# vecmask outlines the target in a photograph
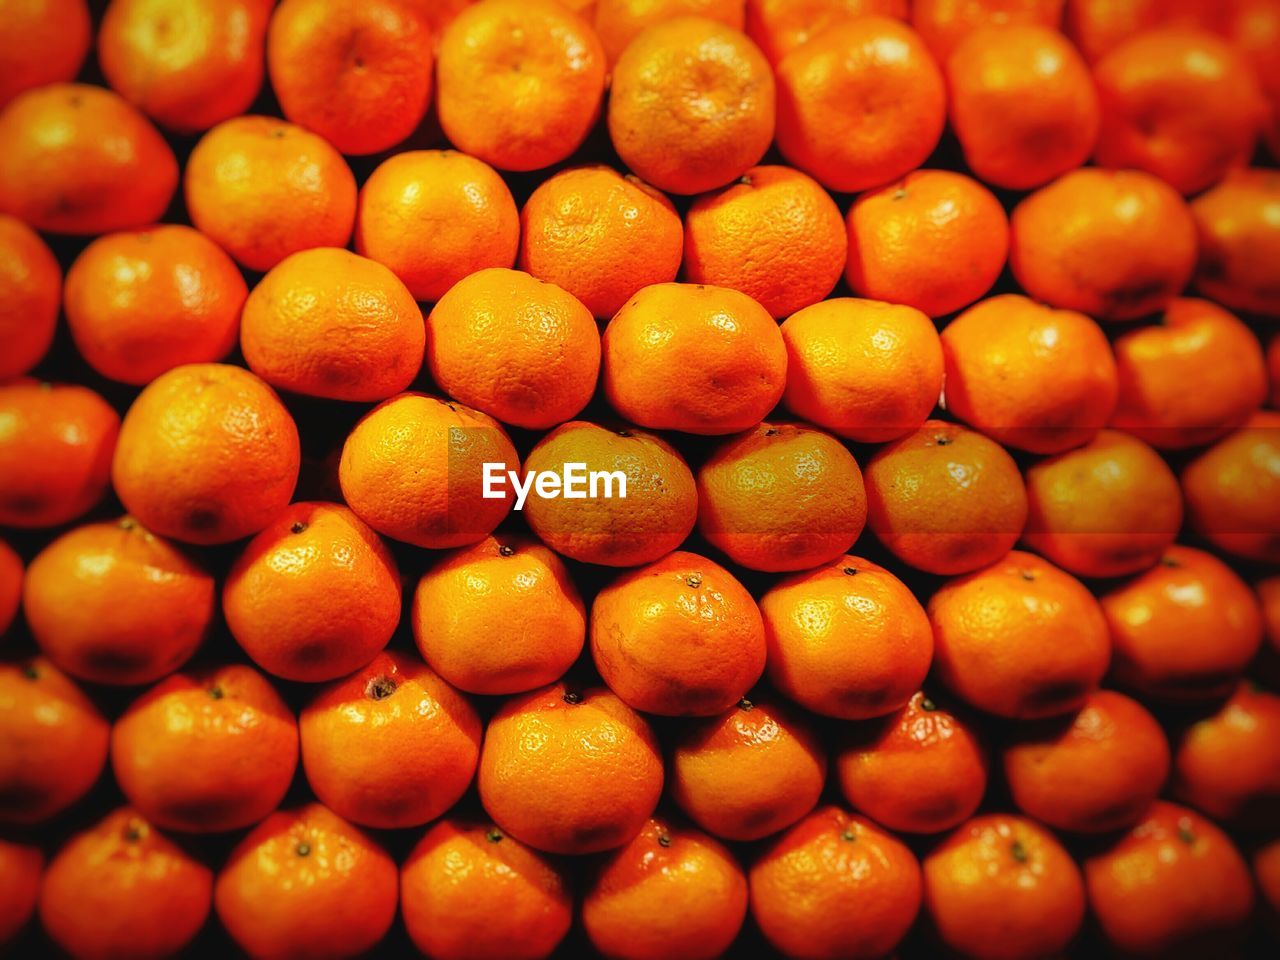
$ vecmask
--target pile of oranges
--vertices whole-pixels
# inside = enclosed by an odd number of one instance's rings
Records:
[[[1072,955],[1229,956],[1274,950],[1280,916],[1280,308],[1280,0],[109,0],[0,0],[0,940],[19,954],[118,958],[245,954],[257,958],[424,954],[436,960],[598,955],[621,958],[953,956],[1013,960]],[[517,510],[512,482],[564,474],[570,464],[619,482],[612,495],[565,497],[539,480]]]

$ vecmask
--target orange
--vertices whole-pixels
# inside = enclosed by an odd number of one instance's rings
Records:
[[[0,360],[0,380],[8,380],[26,373],[43,358],[53,340],[61,301],[62,273],[57,260],[38,234],[16,218],[0,214],[0,337],[6,345],[4,358]]]
[[[396,145],[414,132],[430,105],[434,43],[430,25],[413,4],[389,0],[283,0],[271,16],[266,53],[271,82],[285,117],[328,140],[342,154],[374,154]]]
[[[481,161],[450,149],[399,153],[382,162],[370,175],[360,190],[355,230],[355,247],[359,253],[386,266],[402,281],[416,300],[436,302],[456,283],[474,272],[491,267],[509,267],[514,263],[520,236],[519,215],[510,191],[496,170]]]
[[[1272,409],[1280,409],[1280,333],[1272,335],[1267,345],[1265,358],[1270,386],[1269,398],[1266,402],[1268,407]]]
[[[674,281],[680,268],[683,250],[683,230],[679,214],[663,194],[637,178],[604,166],[586,166],[563,171],[545,180],[533,191],[521,213],[519,267],[541,280],[556,284],[577,298],[598,318],[609,319],[634,295],[646,286]]]
[[[1204,30],[1170,27],[1144,33],[1115,47],[1096,64],[1094,71],[1101,108],[1101,128],[1094,160],[1102,167],[1141,169],[1160,177],[1184,195],[1198,192],[1218,182],[1229,169],[1248,165],[1267,109],[1249,60],[1225,41]]]
[[[1084,921],[1085,891],[1079,868],[1050,832],[1030,821],[1006,814],[989,814],[967,821],[923,860],[924,907],[940,940],[949,950],[976,960],[1015,960],[1059,955],[1071,942]]]
[[[15,939],[24,928],[34,912],[37,903],[45,859],[42,850],[37,845],[0,840],[0,944],[6,944]]]
[[[192,543],[208,544],[229,542],[262,530],[289,502],[296,484],[300,463],[299,434],[292,418],[272,389],[250,372],[234,366],[210,363],[179,366],[157,377],[138,395],[123,420],[112,469],[113,486],[128,511],[155,533]]]
[[[646,721],[605,688],[576,689],[558,683],[508,700],[493,717],[485,733],[478,775],[479,796],[487,812],[505,832],[542,851],[563,854],[584,854],[613,849],[631,840],[642,830],[659,799],[663,783],[663,765],[658,745]]]
[[[650,26],[680,17],[696,16],[716,21],[741,32],[744,27],[744,0],[599,0],[595,3],[594,26],[610,64],[614,64],[634,39]]]
[[[375,946],[391,926],[397,909],[398,873],[395,862],[374,840],[319,803],[275,812],[252,831],[233,849],[214,886],[214,905],[222,925],[241,950],[254,957],[355,956]]]
[[[1008,220],[998,200],[987,189],[963,174],[942,170],[918,170],[897,181],[861,195],[848,210],[847,225],[849,252],[846,275],[851,289],[862,297],[905,304],[932,316],[946,315],[966,306],[987,293],[1001,273],[1008,253]]]
[[[882,16],[865,16],[835,25],[788,53],[778,64],[777,147],[788,162],[816,178],[828,189],[842,193],[863,190],[895,180],[921,165],[935,148],[945,124],[946,94],[942,74],[917,32],[902,23]]]
[[[71,265],[66,277],[65,308],[68,325],[80,354],[99,374],[134,385],[144,385],[171,368],[188,363],[215,362],[228,355],[236,341],[241,311],[249,290],[235,263],[209,238],[185,225],[162,225],[147,229],[106,235],[91,242]]]
[[[1172,699],[1213,699],[1226,695],[1259,649],[1262,638],[1262,621],[1259,603],[1247,584],[1223,562],[1203,551],[1175,544],[1164,551],[1155,567],[1104,595],[1100,601],[1109,624],[1114,648],[1113,672],[1119,681],[1149,696]]]
[[[68,673],[91,682],[119,684],[151,683],[178,668],[191,657],[206,635],[214,610],[215,584],[212,575],[181,551],[127,516],[118,520],[94,523],[75,528],[50,543],[32,560],[24,582],[24,608],[28,625],[44,653]]]
[[[865,473],[869,525],[880,541],[899,559],[918,570],[947,575],[966,573],[1004,558],[1021,534],[1027,513],[1027,494],[1014,461],[1002,447],[984,436],[952,423],[930,419],[914,432],[882,448],[867,465]]]
[[[162,218],[177,186],[178,166],[172,150],[151,123],[135,108],[110,90],[83,84],[55,83],[21,93],[0,111],[0,143],[7,145],[0,157],[0,212],[16,216],[38,231],[65,234],[88,235],[139,227]]]
[[[89,698],[68,678],[44,658],[36,657],[19,662],[7,661],[0,665],[0,776],[0,822],[27,825],[49,820],[80,799],[93,786],[106,763],[110,727]]]
[[[0,539],[0,637],[5,634],[13,623],[20,608],[24,575],[24,566],[22,558],[2,539]]]
[[[201,131],[246,111],[257,97],[264,77],[263,53],[271,4],[262,0],[112,0],[104,14],[97,38],[98,61],[109,85],[166,129],[181,133]]]
[[[487,415],[455,402],[412,391],[382,402],[359,421],[345,441],[339,465],[339,479],[343,497],[355,513],[379,533],[417,546],[441,549],[475,543],[487,536],[506,516],[514,500],[511,492],[494,499],[483,498],[483,463],[502,463],[506,471],[518,469],[517,453],[500,425]]]
[[[1268,168],[1229,172],[1220,183],[1194,200],[1190,208],[1198,230],[1200,254],[1196,285],[1201,292],[1229,308],[1257,313],[1273,318],[1280,317],[1280,286],[1275,279],[1274,264],[1280,253],[1280,229],[1276,222],[1280,212],[1280,174]]]
[[[744,699],[721,715],[681,724],[669,762],[671,799],[701,828],[726,840],[757,840],[790,826],[814,809],[822,793],[828,763],[823,745],[807,720],[783,701],[770,699],[764,701]]]
[[[1052,716],[1079,709],[1105,674],[1111,652],[1107,626],[1097,601],[1078,580],[1031,554],[1014,550],[994,565],[947,582],[929,599],[928,612],[936,644],[935,667],[939,679],[965,703],[1001,717],[1022,719]]]
[[[1228,952],[1241,939],[1255,900],[1247,864],[1226,834],[1205,818],[1172,803],[1157,800],[1140,823],[1105,850],[1086,859],[1083,864],[1090,909],[1108,943],[1129,954],[1166,955],[1175,948],[1189,956]]]
[[[906,20],[908,5],[907,0],[746,0],[745,31],[759,46],[771,64],[775,64],[794,49],[834,24],[868,14],[877,14]]]
[[[1184,202],[1170,186],[1142,171],[1116,171],[1088,168],[1072,171],[1023,199],[1011,214],[1010,262],[1016,279],[1030,297],[1056,307],[1075,310],[1099,320],[1129,320],[1160,310],[1184,289],[1195,266],[1196,229]]]
[[[712,716],[732,707],[757,682],[764,670],[766,647],[761,613],[750,593],[728,570],[703,557],[677,550],[661,560],[626,573],[602,588],[592,604],[590,624],[591,655],[603,680],[622,701],[636,710],[667,716]]]
[[[768,645],[768,677],[783,695],[820,714],[854,721],[893,713],[907,703],[926,677],[933,652],[933,639],[925,613],[906,585],[886,569],[860,558],[846,555],[819,568],[780,579],[760,600]]]
[[[1248,59],[1255,73],[1260,89],[1266,101],[1262,132],[1272,158],[1280,156],[1280,51],[1280,6],[1272,0],[1237,0],[1237,2],[1225,5],[1227,20],[1222,26],[1224,34],[1234,48]]]
[[[1268,928],[1274,936],[1277,922],[1280,917],[1280,840],[1272,840],[1258,848],[1253,855],[1253,866],[1255,878],[1265,906],[1265,918]]]
[[[245,301],[240,330],[241,349],[250,368],[275,388],[308,396],[363,402],[383,400],[409,387],[421,367],[426,335],[422,313],[405,285],[386,266],[339,248],[317,248],[292,254],[270,269]]]
[[[746,877],[729,851],[716,840],[699,831],[675,825],[664,819],[650,819],[637,837],[610,855],[593,874],[583,900],[582,921],[588,940],[604,956],[626,960],[711,959],[722,955],[735,939],[747,912],[748,892]]]
[[[730,439],[715,449],[698,472],[699,531],[709,542],[735,562],[750,569],[773,572],[803,570],[829,562],[850,549],[863,530],[868,510],[861,471],[852,455],[838,440],[826,433],[798,423],[762,423],[750,431]]]
[[[1081,577],[1114,577],[1137,573],[1153,566],[1178,534],[1183,515],[1182,500],[1175,477],[1159,455],[1142,441],[1115,430],[1102,430],[1084,446],[1040,461],[1026,471],[1029,506],[1024,543],[1054,563]]]
[[[749,878],[751,911],[765,938],[780,952],[795,958],[870,958],[890,955],[911,927],[922,901],[920,868],[912,852],[892,835],[831,805],[818,809],[778,838],[751,867]]]
[[[1075,311],[1053,309],[1016,294],[1002,294],[973,306],[947,325],[940,337],[945,358],[946,407],[950,413],[1004,445],[1043,454],[1060,452],[1088,442],[1106,425],[1116,406],[1118,390],[1117,365],[1107,338],[1096,322]]]
[[[566,566],[554,552],[528,536],[501,534],[449,553],[424,573],[415,590],[411,614],[414,636],[423,658],[447,682],[469,693],[495,695],[524,692],[557,681],[577,659],[585,643],[586,617],[583,602]]]
[[[1163,25],[1178,25],[1218,30],[1222,25],[1222,15],[1237,3],[1208,4],[1201,0],[1067,0],[1063,25],[1064,31],[1091,63],[1100,59],[1117,46],[1137,34],[1149,32]]]
[[[91,43],[92,24],[88,3],[83,0],[29,0],[25,2],[7,4],[0,18],[0,108],[24,90],[56,82],[72,80],[78,73]]]
[[[585,499],[543,498],[532,489],[526,507],[526,519],[533,532],[554,551],[572,559],[607,566],[634,566],[658,560],[679,546],[692,533],[698,510],[698,495],[691,471],[677,450],[657,435],[623,426],[608,427],[574,420],[551,431],[533,448],[524,464],[525,475],[542,471],[564,472],[568,463],[584,463],[586,471],[625,475],[626,497],[589,497]],[[602,494],[611,489],[603,484],[596,489]],[[622,486],[615,482],[613,492],[618,495]]]
[[[860,442],[887,442],[919,428],[934,410],[943,386],[943,356],[937,332],[929,318],[915,308],[872,300],[838,298],[817,303],[792,315],[780,326],[789,359],[783,403],[794,414],[844,438]]]
[[[1280,652],[1280,576],[1272,576],[1255,583],[1255,589],[1260,605],[1263,618],[1265,637],[1273,651]]]
[[[620,160],[638,176],[659,189],[678,194],[700,193],[729,184],[758,163],[769,147],[775,128],[775,83],[773,73],[759,49],[739,30],[703,16],[682,16],[650,26],[626,48],[613,67],[607,118],[609,132]]]
[[[1263,411],[1253,415],[1242,428],[1229,435],[1201,454],[1182,471],[1182,490],[1192,526],[1217,547],[1235,555],[1271,563],[1280,563],[1280,413]]]
[[[482,729],[479,717],[469,701],[413,656],[383,652],[354,674],[324,688],[302,711],[299,721],[303,764],[308,780],[317,797],[336,813],[360,825],[379,828],[399,828],[420,825],[443,814],[458,801],[471,782],[478,758]]]
[[[945,63],[950,100],[950,118],[968,166],[981,180],[999,187],[1020,190],[1036,188],[1084,164],[1093,152],[1100,128],[1099,98],[1089,68],[1073,45],[1054,28],[1036,24],[987,25],[973,30],[958,44]]]
[[[242,664],[173,674],[131,704],[112,729],[112,763],[116,779],[132,806],[157,827],[196,833],[221,832],[251,826],[275,810],[291,784],[298,758],[298,730],[294,715],[267,680],[255,670]]]
[[[547,429],[571,419],[592,399],[600,367],[600,337],[591,311],[562,288],[519,271],[495,268],[479,271],[460,281],[440,299],[427,318],[427,362],[434,380],[447,394],[508,424],[533,429]]]
[[[484,0],[463,10],[444,32],[439,48],[437,109],[442,130],[455,147],[501,170],[527,171],[541,169],[568,158],[581,145],[598,118],[605,85],[606,66],[604,49],[587,21],[554,0]]]
[[[1111,423],[1158,448],[1179,449],[1209,443],[1243,424],[1267,397],[1268,377],[1261,346],[1253,332],[1233,315],[1207,300],[1173,299],[1158,324],[1121,335],[1114,345],[1120,384],[1119,403]]]
[[[452,818],[439,821],[428,829],[400,869],[401,909],[410,939],[421,952],[435,960],[474,960],[488,958],[507,960],[538,960],[551,954],[571,927],[574,896],[562,868],[490,824]]]
[[[109,483],[111,461],[120,427],[120,416],[94,391],[79,385],[40,383],[26,378],[0,384],[0,513],[0,525],[20,527],[45,527],[61,525],[79,517],[99,502]]]
[[[94,825],[70,838],[50,861],[41,886],[39,906],[40,919],[51,940],[74,957],[167,957],[181,953],[203,926],[210,911],[213,877],[210,870],[128,807],[120,807]]]
[[[1168,741],[1156,720],[1136,701],[1107,689],[1091,694],[1080,709],[1072,715],[1024,726],[1014,731],[1012,740],[1002,750],[1003,771],[1015,804],[1022,812],[1056,829],[1084,833],[1098,833],[1127,828],[1141,818],[1164,785],[1171,764]]]
[[[388,642],[400,618],[402,589],[395,559],[377,534],[347,507],[319,502],[300,502],[283,509],[268,526],[250,541],[231,567],[222,592],[222,607],[228,627],[249,656],[266,671],[285,679],[315,682],[337,679],[369,663]]]
[[[878,723],[846,732],[834,761],[840,789],[851,806],[890,829],[910,833],[935,833],[952,828],[972,816],[982,799],[987,783],[987,759],[982,745],[971,726],[952,713],[940,708],[930,696],[918,692],[901,708]]]
[[[433,33],[434,40],[437,47],[444,31],[456,16],[477,0],[400,0],[405,5],[411,7],[425,18]],[[562,0],[565,5],[573,7],[581,3],[581,0]]]
[[[685,220],[684,271],[687,282],[728,287],[749,295],[776,318],[784,318],[827,297],[838,282],[846,260],[848,245],[838,207],[820,184],[802,173],[783,166],[755,166],[745,172],[735,183],[694,200]]]
[[[911,7],[911,22],[934,55],[944,62],[970,33],[986,25],[1006,26],[1035,25],[1050,29],[1057,29],[1061,20],[1064,0],[913,0]]]
[[[786,350],[776,322],[756,301],[738,291],[708,285],[665,283],[643,288],[619,311],[604,331],[602,379],[607,400],[623,417],[643,427],[711,435],[741,432],[757,425],[781,399],[786,379]]]

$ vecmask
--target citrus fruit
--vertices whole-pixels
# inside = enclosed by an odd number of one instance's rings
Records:
[[[92,27],[90,10],[86,0],[34,0],[30,2],[8,4],[0,18],[3,25],[0,37],[0,107],[24,90],[55,82],[72,80],[78,73],[91,44]]]
[[[62,272],[57,260],[38,234],[17,218],[0,214],[0,335],[6,345],[6,355],[0,362],[0,379],[9,380],[26,373],[45,356],[54,337],[62,294]]]
[[[1190,209],[1197,228],[1199,240],[1199,262],[1195,285],[1203,293],[1228,308],[1253,312],[1274,318],[1280,316],[1280,287],[1276,284],[1272,265],[1280,252],[1280,228],[1275,224],[1280,207],[1280,175],[1268,168],[1229,172],[1221,182],[1192,201]]]

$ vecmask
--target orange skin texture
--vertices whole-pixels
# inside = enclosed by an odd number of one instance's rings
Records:
[[[227,543],[262,530],[287,505],[294,491],[300,466],[298,427],[274,391],[257,376],[239,367],[213,363],[178,366],[155,379],[137,396],[123,421],[112,467],[112,483],[125,508],[152,531],[191,544]]]
[[[434,381],[451,396],[509,424],[530,429],[547,429],[571,419],[586,406],[595,390],[600,364],[600,337],[594,317],[582,303],[562,288],[519,271],[496,268],[475,273],[456,284],[436,305],[427,318],[427,362]]]
[[[414,636],[423,659],[449,683],[471,694],[504,695],[531,690],[558,680],[577,660],[586,639],[586,614],[581,597],[563,561],[552,550],[530,537],[503,533],[449,553],[424,573],[415,591],[411,613]]]
[[[1255,587],[1263,618],[1265,637],[1272,651],[1280,653],[1280,576],[1274,576],[1258,582]]]
[[[240,345],[250,369],[279,390],[329,399],[365,402],[381,401],[408,388],[421,367],[427,337],[422,313],[410,292],[388,267],[340,248],[318,248],[292,254],[270,270],[247,297],[241,321]]]
[[[184,180],[186,204],[193,225],[220,245],[244,268],[264,273],[292,253],[315,247],[345,247],[352,233],[358,196],[354,176],[341,155],[325,140],[299,126],[271,117],[240,116],[216,125],[196,144],[185,166]]]
[[[1142,817],[1163,787],[1170,769],[1170,747],[1158,722],[1138,702],[1108,689],[1091,693],[1079,712],[1017,729],[1013,739],[1002,751],[1003,770],[1015,804],[1022,812],[1053,828],[1080,833],[1101,833],[1130,827]]]
[[[1223,32],[1234,48],[1248,59],[1254,71],[1265,100],[1266,115],[1263,121],[1263,135],[1272,158],[1280,157],[1280,51],[1280,6],[1272,0],[1239,0],[1228,6],[1227,19]]]
[[[776,572],[805,570],[838,558],[851,548],[863,530],[867,515],[867,501],[858,464],[842,443],[828,434],[799,423],[762,423],[753,430],[730,439],[714,450],[698,472],[699,531],[709,542],[736,563],[753,570]]]
[[[641,178],[661,190],[682,195],[701,193],[729,184],[761,161],[775,133],[775,82],[772,70],[760,50],[738,30],[702,16],[679,17],[652,26],[629,44],[614,66],[606,121],[615,148],[623,163]]]
[[[387,643],[401,617],[401,585],[395,559],[377,534],[347,507],[319,502],[301,502],[282,510],[271,523],[248,543],[231,568],[223,589],[222,606],[228,627],[247,654],[263,669],[281,678],[312,683],[337,679],[367,664]]]
[[[1267,346],[1265,358],[1270,385],[1269,398],[1267,402],[1268,407],[1272,409],[1280,409],[1280,333],[1272,336]]]
[[[98,62],[110,86],[165,128],[181,134],[203,131],[228,118],[244,113],[256,99],[264,78],[264,45],[272,4],[266,0],[114,0],[104,14],[97,38]]]
[[[478,774],[479,795],[486,811],[502,829],[532,847],[550,853],[579,855],[613,849],[633,839],[643,828],[660,798],[663,782],[663,765],[658,743],[646,721],[603,686],[571,691],[561,682],[508,700],[494,715],[486,730]]]
[[[664,194],[640,180],[604,165],[568,169],[547,179],[533,191],[520,215],[519,268],[540,279],[558,285],[581,301],[598,318],[609,319],[625,305],[628,299],[647,286],[674,281],[680,269],[684,246],[683,229],[679,214]]]
[[[130,516],[118,520],[93,523],[78,527],[57,538],[32,560],[25,579],[23,604],[28,625],[43,652],[60,667],[79,679],[100,683],[132,685],[155,682],[188,661],[205,637],[213,616],[216,585],[211,574],[177,547],[146,529]]]
[[[145,820],[140,814],[127,806],[116,809],[92,827],[70,838],[51,860],[43,878],[39,902],[40,919],[48,936],[71,955],[83,958],[131,957],[162,958],[179,954],[201,929],[210,912],[213,873]]]
[[[469,785],[477,765],[482,731],[481,720],[468,700],[412,655],[382,653],[358,672],[323,689],[301,713],[300,727],[303,764],[308,780],[319,799],[340,815],[369,828],[400,828],[420,825],[442,815],[458,801]]]
[[[841,793],[852,807],[890,829],[910,833],[935,833],[952,828],[972,816],[980,804],[986,788],[988,766],[985,751],[973,728],[954,714],[940,708],[923,693],[917,693],[896,712],[864,730],[846,735],[834,760]]]
[[[604,48],[586,20],[554,0],[489,0],[461,11],[444,33],[439,49],[437,109],[444,134],[461,151],[475,156],[500,170],[523,171],[538,170],[568,158],[581,145],[598,118],[605,85],[606,63]]]
[[[43,358],[52,342],[56,327],[62,291],[62,272],[57,260],[39,235],[20,220],[0,214],[0,339],[5,345],[5,355],[0,360],[0,381],[13,379],[26,373]]]
[[[732,945],[746,916],[748,901],[747,878],[729,850],[707,834],[660,819],[650,819],[637,837],[611,854],[593,875],[583,900],[582,919],[587,938],[603,956],[625,960],[714,960]]]
[[[1188,957],[1223,951],[1241,937],[1255,900],[1247,864],[1226,834],[1211,822],[1187,808],[1157,800],[1140,823],[1106,850],[1085,860],[1083,866],[1090,909],[1107,941],[1128,954],[1168,956],[1173,947]]]
[[[749,871],[751,911],[766,939],[785,955],[803,960],[868,960],[889,955],[908,932],[921,905],[921,873],[913,853],[897,839],[862,819],[826,805],[806,817],[773,842]]]
[[[1220,440],[1188,465],[1182,473],[1182,490],[1192,526],[1215,545],[1234,555],[1270,563],[1280,563],[1280,412],[1262,411],[1253,415],[1242,428]]]
[[[266,678],[250,667],[239,664],[173,674],[132,703],[112,728],[111,752],[114,776],[131,804],[156,827],[191,833],[210,833],[241,829],[260,821],[278,807],[292,781],[298,758],[298,732],[295,717]]]
[[[737,31],[744,30],[744,0],[599,0],[595,3],[594,28],[603,46],[609,63],[614,65],[633,40],[649,27],[675,18],[695,16],[718,22]]]
[[[563,471],[565,463],[585,462],[587,471],[625,472],[627,498],[543,499],[532,488],[524,512],[529,526],[542,541],[564,557],[600,565],[618,567],[635,566],[656,561],[678,547],[694,529],[698,508],[698,494],[692,472],[676,449],[658,435],[623,426],[611,428],[576,420],[552,430],[533,448],[524,464],[525,474],[535,471]]]
[[[813,810],[821,795],[827,771],[827,757],[823,744],[802,715],[783,700],[771,699],[764,702],[744,699],[722,714],[682,725],[669,762],[671,798],[699,827],[725,840],[756,841],[790,826]]]
[[[846,262],[848,243],[838,207],[819,183],[804,174],[783,166],[759,166],[748,169],[737,182],[695,200],[686,217],[684,247],[684,273],[686,281],[732,288],[752,297],[775,318],[784,318],[827,297],[838,282]]]
[[[48,84],[72,80],[77,74],[90,46],[92,27],[89,8],[85,0],[35,0],[7,5],[3,15],[3,27],[0,31],[0,109],[22,91]]]
[[[1203,30],[1172,27],[1147,32],[1114,48],[1095,65],[1094,74],[1097,83],[1102,122],[1094,160],[1102,167],[1141,169],[1160,177],[1185,195],[1195,193],[1218,182],[1228,170],[1249,164],[1267,108],[1249,60],[1225,41]]]
[[[232,851],[214,886],[214,904],[219,920],[241,949],[255,957],[353,957],[373,947],[382,939],[395,918],[398,889],[398,870],[392,858],[369,836],[317,802],[301,807],[277,811],[252,830]]]
[[[1021,533],[1027,514],[1027,494],[1016,466],[1006,451],[992,440],[956,424],[930,419],[914,432],[881,449],[867,465],[864,474],[868,506],[868,524],[879,540],[899,559],[918,570],[945,575],[963,574],[998,561],[1008,553]]]
[[[413,5],[386,0],[283,0],[271,16],[266,49],[268,72],[285,117],[321,136],[343,154],[371,154],[391,148],[414,132],[430,105],[434,39],[428,23]]]
[[[1063,31],[1079,49],[1087,61],[1094,63],[1125,41],[1140,33],[1146,33],[1163,26],[1180,26],[1217,31],[1223,27],[1222,16],[1236,3],[1220,4],[1207,4],[1202,0],[1067,0],[1064,15]]]
[[[515,499],[508,485],[505,499],[482,499],[483,462],[503,462],[505,471],[518,469],[519,463],[514,447],[500,425],[486,414],[455,402],[411,391],[385,401],[361,418],[345,441],[339,465],[339,480],[343,497],[358,516],[381,534],[422,547],[445,549],[475,543],[487,536],[505,517]]]
[[[65,282],[65,308],[68,325],[80,354],[100,374],[138,387],[178,365],[222,360],[234,346],[248,289],[236,264],[211,240],[188,226],[162,225],[142,230],[111,234],[92,241],[71,265]]]
[[[919,428],[927,420],[937,402],[943,386],[943,356],[938,334],[931,320],[913,307],[870,300],[839,298],[819,302],[790,316],[781,326],[788,359],[784,404],[792,413],[846,439],[862,442],[888,442]]]
[[[1000,563],[946,582],[927,603],[934,636],[936,673],[943,684],[965,703],[995,715],[1013,719],[1031,719],[1058,715],[1081,708],[1107,671],[1111,647],[1106,623],[1097,602],[1081,582],[1034,555],[1012,550]]]
[[[484,162],[452,150],[422,150],[397,154],[380,163],[360,190],[355,230],[356,251],[390,268],[418,301],[436,302],[457,282],[481,269],[511,266],[515,262],[520,233],[519,215],[512,194],[500,176]]]
[[[1008,218],[996,197],[978,182],[962,174],[943,170],[917,170],[893,183],[861,195],[850,208],[846,220],[849,250],[846,277],[853,292],[865,298],[906,304],[932,317],[947,315],[970,304],[988,292],[1002,271],[1009,247]]]
[[[436,960],[539,960],[551,954],[571,927],[574,895],[560,866],[488,823],[449,818],[430,826],[400,869],[401,911],[410,937],[420,951]]]
[[[905,705],[926,677],[933,652],[933,638],[925,612],[905,584],[883,567],[847,554],[819,568],[780,579],[760,600],[768,646],[768,679],[780,692],[815,713],[856,721],[890,714]]]
[[[1065,0],[912,0],[910,21],[927,46],[940,61],[945,61],[962,41],[972,32],[987,25],[1004,26],[1034,25],[1054,30],[1059,29]]]
[[[643,288],[610,322],[603,335],[603,385],[608,402],[626,419],[643,427],[708,435],[736,433],[756,426],[781,399],[786,379],[786,349],[775,321],[756,301],[738,291],[716,286],[666,283]]]
[[[1217,185],[1194,200],[1190,208],[1198,230],[1200,259],[1196,280],[1197,290],[1228,308],[1256,313],[1273,318],[1280,317],[1280,285],[1275,276],[1275,264],[1280,255],[1280,230],[1275,223],[1280,210],[1280,175],[1266,168],[1231,172]]]
[[[832,25],[861,16],[875,14],[906,21],[908,13],[908,0],[746,0],[745,29],[748,35],[761,49],[770,63],[775,65],[786,55]]]
[[[117,94],[94,85],[55,83],[18,94],[0,113],[0,143],[7,145],[0,157],[0,212],[16,216],[38,231],[61,234],[92,235],[138,227],[162,219],[178,182],[178,165],[171,148],[146,118]]]
[[[835,25],[791,52],[778,63],[777,147],[789,163],[814,177],[830,190],[841,192],[865,190],[899,178],[921,165],[935,148],[945,124],[946,94],[942,73],[918,34],[906,25],[884,16],[867,16]]]
[[[45,859],[42,850],[37,846],[0,840],[0,943],[8,943],[21,932],[33,914],[37,903]]]
[[[105,765],[108,751],[109,724],[79,687],[45,658],[37,657],[20,662],[8,661],[0,666],[0,823],[30,826],[53,818],[83,796],[94,785]]]
[[[1182,498],[1175,476],[1157,453],[1143,442],[1122,432],[1104,429],[1082,447],[1039,461],[1025,472],[1029,506],[1024,543],[1073,574],[1084,577],[1115,577],[1138,573],[1152,567],[1173,542],[1181,526],[1183,514]]]
[[[1010,262],[1015,276],[1028,296],[1052,306],[1080,312],[1099,320],[1131,320],[1162,309],[1184,289],[1194,269],[1196,257],[1196,229],[1186,204],[1170,186],[1142,171],[1087,168],[1072,171],[1021,200],[1011,215]]]
[[[1268,843],[1256,851],[1253,857],[1253,866],[1256,882],[1274,926],[1275,917],[1280,916],[1280,839]]]
[[[1096,322],[1078,312],[1050,308],[1020,295],[1006,294],[987,299],[961,314],[940,335],[945,358],[946,405],[949,412],[1001,444],[1040,454],[1058,453],[1091,441],[1113,415],[1119,390],[1117,364],[1105,334]]]
[[[1051,833],[1031,821],[1005,814],[989,814],[967,821],[923,860],[924,907],[939,938],[946,947],[973,960],[1015,960],[1026,957],[1054,956],[1070,944],[1085,918],[1085,889],[1079,869]]]
[[[983,181],[1004,188],[1022,190],[1036,188],[1084,164],[1095,149],[1101,122],[1099,100],[1090,69],[1073,45],[1054,28],[1035,24],[993,25],[976,28],[963,39],[945,62],[950,104],[950,118],[969,168]]]
[[[761,614],[752,596],[728,570],[703,557],[677,550],[661,560],[626,573],[603,588],[593,602],[590,623],[591,652],[598,671],[608,687],[633,709],[665,716],[712,716],[731,708],[759,679],[765,667],[766,645]]]
[[[0,636],[6,633],[16,618],[21,602],[24,574],[24,565],[22,559],[4,540],[0,539]]]

